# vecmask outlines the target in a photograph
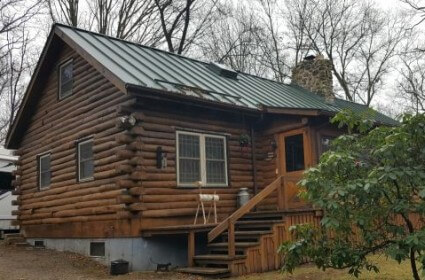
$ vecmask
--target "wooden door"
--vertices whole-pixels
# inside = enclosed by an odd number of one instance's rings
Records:
[[[308,206],[298,197],[299,189],[297,184],[301,178],[304,171],[312,165],[312,150],[309,130],[308,127],[289,131],[279,134],[279,173],[284,179],[282,204],[284,209],[289,209],[302,208]]]

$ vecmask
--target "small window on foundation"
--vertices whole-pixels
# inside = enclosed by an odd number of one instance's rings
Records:
[[[93,257],[104,257],[105,255],[105,242],[90,242],[90,256]]]
[[[38,240],[34,241],[34,247],[40,247],[38,248],[42,247],[41,248],[45,247],[44,242],[43,240]]]

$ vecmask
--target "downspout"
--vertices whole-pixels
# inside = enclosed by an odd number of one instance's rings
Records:
[[[252,124],[251,125],[250,131],[251,145],[251,151],[252,169],[252,173],[254,187],[253,185],[254,196],[255,195],[258,193],[257,178],[257,168],[256,157],[255,138],[255,131],[254,126],[258,125],[262,120],[263,122],[264,117],[263,113],[262,113],[259,119]]]

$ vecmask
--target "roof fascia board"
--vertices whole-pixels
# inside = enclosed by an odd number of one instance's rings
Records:
[[[287,108],[280,108],[268,107],[264,107],[264,110],[268,113],[279,114],[296,115],[313,116],[317,116],[322,115],[322,112],[319,110],[311,109],[307,109]]]
[[[55,26],[54,29],[55,34],[59,36],[62,40],[72,48],[90,64],[103,75],[121,91],[127,94],[125,82],[116,76],[113,72],[108,69],[99,61],[91,55],[85,50],[80,46],[64,32]]]

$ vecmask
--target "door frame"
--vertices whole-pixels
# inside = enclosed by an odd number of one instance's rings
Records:
[[[309,127],[305,127],[278,133],[278,159],[277,163],[278,163],[278,176],[286,176],[290,177],[301,176],[306,168],[307,169],[313,165],[312,150],[311,131]],[[305,169],[291,172],[286,172],[285,144],[285,137],[297,135],[299,134],[303,134],[304,163]]]
[[[301,202],[293,204],[289,201],[289,196],[290,190],[288,189],[291,182],[298,182],[301,178],[302,175],[305,170],[312,166],[313,162],[313,158],[312,135],[310,127],[306,126],[301,128],[290,130],[282,132],[277,135],[278,143],[278,147],[277,174],[283,177],[283,188],[279,196],[281,197],[282,201],[279,201],[280,208],[286,210],[290,208],[296,208],[303,207],[304,203]],[[303,134],[304,169],[300,170],[291,172],[286,172],[286,165],[285,142],[285,137]]]

